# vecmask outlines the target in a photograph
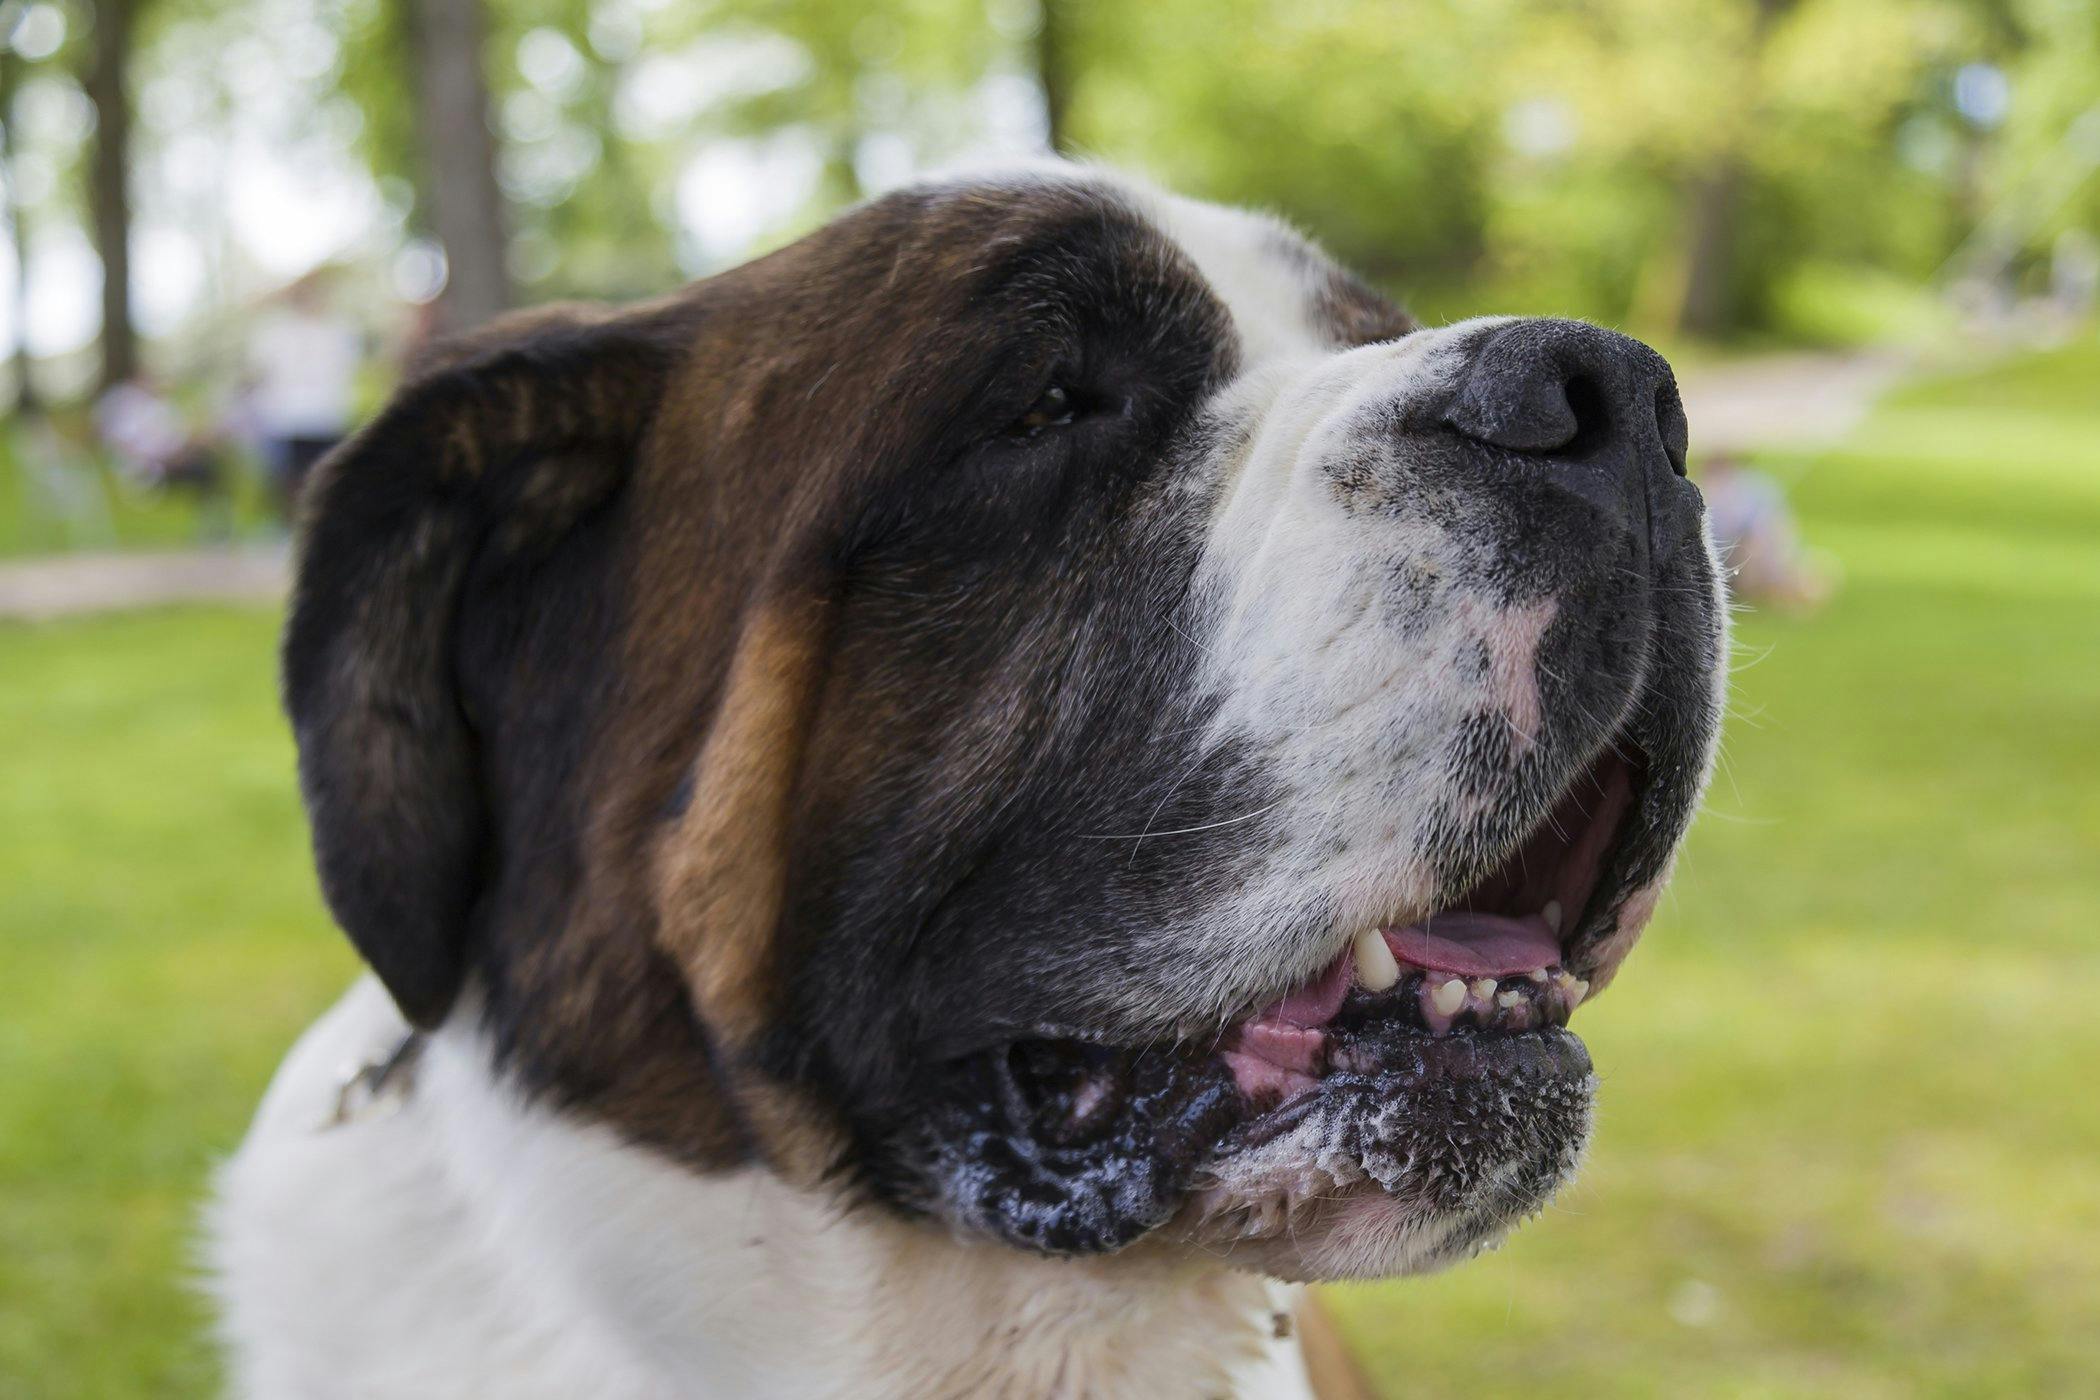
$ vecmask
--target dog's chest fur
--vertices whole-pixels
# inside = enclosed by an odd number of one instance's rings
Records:
[[[281,1069],[248,1140],[221,1179],[213,1259],[242,1393],[264,1396],[880,1396],[1306,1396],[1296,1343],[1275,1338],[1285,1292],[1247,1276],[1170,1260],[1048,1261],[862,1213],[843,1214],[756,1171],[703,1179],[588,1128],[524,1106],[490,1081],[483,1048],[470,1037],[440,1032],[418,1060],[411,1089],[329,1126],[344,1075],[389,1050],[404,1027],[386,995],[366,979],[308,1034]]]

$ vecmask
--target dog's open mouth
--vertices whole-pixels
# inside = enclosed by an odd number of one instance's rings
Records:
[[[1563,964],[1563,937],[1583,926],[1611,843],[1631,803],[1637,768],[1626,758],[1610,752],[1584,773],[1530,838],[1505,862],[1452,905],[1411,924],[1361,930],[1348,950],[1319,977],[1231,1028],[1221,1046],[1222,1056],[1251,1104],[1272,1107],[1313,1091],[1328,1071],[1362,1073],[1374,1068],[1375,1054],[1361,1042],[1398,1029],[1432,1037],[1464,1032],[1510,1035],[1562,1027],[1591,985]]]
[[[1588,1132],[1591,1065],[1581,1042],[1563,1028],[1589,989],[1586,932],[1609,927],[1618,891],[1604,883],[1646,777],[1642,760],[1609,749],[1571,785],[1544,821],[1502,863],[1449,906],[1414,921],[1364,929],[1320,974],[1232,1024],[1211,1043],[1115,1047],[1068,1039],[1022,1041],[979,1061],[974,1072],[987,1112],[962,1112],[941,1127],[953,1188],[966,1156],[982,1222],[1024,1243],[1061,1252],[1115,1247],[1170,1221],[1179,1234],[1221,1248],[1298,1233],[1310,1214],[1369,1193],[1414,1222],[1438,1222],[1422,1256],[1456,1257],[1540,1206],[1572,1172]],[[1288,1274],[1298,1263],[1267,1257],[1261,1266]]]

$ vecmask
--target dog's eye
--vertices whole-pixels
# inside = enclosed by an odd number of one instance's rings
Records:
[[[1076,411],[1072,394],[1064,385],[1053,383],[1024,414],[1007,429],[1008,435],[1024,438],[1032,438],[1051,428],[1067,425],[1073,421]]]

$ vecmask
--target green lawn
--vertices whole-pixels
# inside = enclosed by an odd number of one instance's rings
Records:
[[[1839,454],[1770,464],[1794,482],[1811,537],[1846,562],[1842,596],[1811,623],[1744,619],[1728,762],[1660,924],[1609,995],[1578,1018],[1606,1079],[1598,1145],[1583,1183],[1500,1252],[1439,1279],[1343,1290],[1343,1321],[1398,1396],[2092,1395],[2100,1388],[2100,610],[2100,352],[2088,349],[1906,392]],[[0,632],[0,1203],[0,1395],[205,1395],[215,1376],[199,1308],[184,1290],[193,1204],[213,1158],[231,1147],[278,1054],[351,973],[316,904],[271,685],[272,620],[256,613],[187,611]]]
[[[274,710],[271,619],[260,614],[182,611],[30,629],[0,629],[0,989],[0,1395],[108,1397],[215,1393],[202,1311],[184,1290],[196,1199],[211,1162],[236,1141],[272,1066],[299,1030],[350,978],[353,960],[317,905],[290,771],[291,745]]]

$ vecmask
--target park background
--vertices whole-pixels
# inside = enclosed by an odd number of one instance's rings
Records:
[[[552,296],[645,296],[784,242],[848,203],[941,165],[1060,148],[1139,168],[1186,192],[1279,210],[1432,320],[1488,311],[1588,315],[1662,344],[1687,378],[1695,471],[1727,454],[1784,487],[1832,596],[1820,608],[1743,610],[1726,759],[1670,901],[1625,975],[1579,1021],[1605,1077],[1598,1139],[1583,1181],[1497,1253],[1439,1278],[1335,1290],[1341,1322],[1390,1395],[2090,1395],[2100,1388],[2100,355],[2092,304],[2100,203],[2100,11],[2090,0],[1210,0],[764,0],[0,0],[0,650],[0,1392],[10,1396],[211,1395],[219,1374],[193,1276],[197,1201],[287,1045],[354,973],[315,896],[271,652],[285,545],[256,465],[235,449],[231,524],[125,473],[95,446],[89,407],[104,387],[146,374],[201,420],[238,379],[251,320],[316,266],[372,348],[361,400],[375,403],[407,338]]]

